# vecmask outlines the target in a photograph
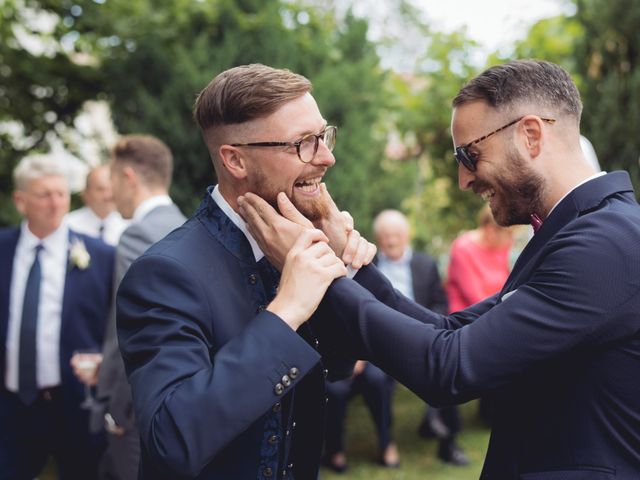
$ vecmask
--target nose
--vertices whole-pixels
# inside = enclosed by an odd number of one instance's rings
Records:
[[[323,141],[318,141],[318,149],[314,158],[311,163],[314,165],[328,167],[326,168],[333,166],[335,163],[335,158],[332,152],[326,146]]]
[[[459,188],[462,190],[467,190],[471,188],[474,180],[475,176],[474,172],[469,171],[464,165],[458,163],[458,172]]]

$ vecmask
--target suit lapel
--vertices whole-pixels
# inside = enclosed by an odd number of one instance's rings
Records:
[[[240,261],[246,264],[255,265],[255,258],[249,242],[244,234],[229,218],[218,206],[212,198],[210,194],[212,186],[208,188],[205,196],[195,215],[196,217],[211,234],[235,257]]]
[[[634,192],[628,173],[620,171],[611,173],[594,179],[580,186],[567,195],[556,207],[527,245],[517,260],[511,273],[500,294],[501,298],[505,293],[512,291],[529,278],[531,273],[537,267],[537,260],[548,241],[558,233],[568,223],[582,215],[598,207],[605,198],[617,193]]]
[[[77,235],[69,229],[66,268],[65,283],[63,289],[63,299],[61,317],[61,324],[60,339],[64,338],[65,321],[69,316],[72,306],[72,297],[74,292],[77,292],[77,285],[79,269],[70,263],[70,246]]]
[[[13,262],[16,248],[20,233],[20,229],[16,229],[7,236],[7,241],[0,246],[2,250],[2,255],[0,255],[0,304],[1,308],[0,315],[0,352],[2,352],[2,359],[0,359],[0,365],[4,365],[4,354],[9,314],[9,308]],[[0,374],[0,378],[4,378],[4,370]]]

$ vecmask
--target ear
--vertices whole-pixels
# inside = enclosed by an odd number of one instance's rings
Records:
[[[532,115],[528,115],[523,118],[521,122],[521,131],[524,135],[524,146],[532,159],[540,155],[542,148],[542,138],[544,134],[543,122],[539,117]]]
[[[25,210],[24,205],[25,201],[24,198],[25,192],[24,192],[20,190],[15,190],[12,195],[13,201],[17,211],[22,215],[24,216],[25,214]]]
[[[136,188],[139,183],[138,175],[135,170],[131,166],[127,165],[122,165],[122,174],[125,181],[129,186],[131,188]]]
[[[218,154],[224,169],[228,171],[234,178],[238,180],[246,178],[247,174],[246,161],[240,149],[229,145],[224,144],[219,147]]]

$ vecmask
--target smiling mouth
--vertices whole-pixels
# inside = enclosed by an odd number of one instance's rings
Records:
[[[493,197],[496,193],[494,189],[488,189],[481,192],[478,192],[478,194],[484,201],[489,202]]]
[[[312,193],[316,192],[319,188],[320,183],[323,177],[316,177],[297,182],[294,184],[295,188],[296,188],[306,193]]]

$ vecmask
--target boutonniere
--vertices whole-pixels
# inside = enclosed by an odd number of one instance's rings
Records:
[[[91,258],[85,246],[84,242],[80,239],[76,237],[77,238],[73,238],[70,248],[69,258],[71,267],[75,267],[81,270],[84,270],[89,267]]]

